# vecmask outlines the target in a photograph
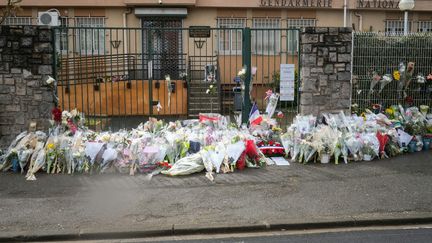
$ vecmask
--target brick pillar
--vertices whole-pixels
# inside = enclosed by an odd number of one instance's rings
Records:
[[[0,148],[7,148],[9,144],[19,133],[28,129],[30,122],[37,122],[37,129],[43,130],[48,128],[49,124],[48,120],[51,116],[51,110],[53,107],[53,100],[52,93],[48,88],[42,86],[48,75],[52,75],[53,54],[52,37],[52,30],[46,27],[26,26],[15,27],[1,26],[0,29]]]
[[[351,64],[352,28],[335,28],[309,27],[303,29],[301,33],[301,78],[300,113],[304,115],[310,114],[319,115],[326,112],[335,113],[342,111],[349,112],[351,104],[350,98],[351,96]]]

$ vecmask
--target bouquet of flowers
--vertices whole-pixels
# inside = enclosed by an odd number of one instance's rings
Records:
[[[298,160],[300,162],[306,163],[310,162],[314,155],[316,154],[317,150],[312,142],[311,142],[307,140],[302,140],[300,146],[300,154]]]
[[[340,131],[333,129],[329,126],[322,126],[318,128],[317,128],[313,135],[313,138],[312,145],[316,150],[318,153],[319,157],[328,163],[329,158],[333,155],[335,150],[337,146],[338,141],[341,136],[342,135]]]
[[[284,149],[284,148],[281,143],[278,142],[273,140],[269,140],[271,141],[260,141],[257,145],[259,149],[265,156],[270,157],[283,157],[286,155]]]
[[[361,138],[362,142],[361,151],[362,156],[365,161],[369,161],[373,159],[374,157],[379,156],[379,142],[375,134],[363,134]]]
[[[188,175],[193,173],[200,172],[205,169],[202,156],[200,153],[196,153],[183,158],[177,161],[170,169],[162,171],[161,173],[167,175],[173,176],[182,175]]]
[[[342,154],[342,156],[346,165],[348,162],[348,148],[345,141],[344,136],[340,136],[338,140],[335,149],[334,154],[335,160],[335,164],[339,164],[339,158]]]

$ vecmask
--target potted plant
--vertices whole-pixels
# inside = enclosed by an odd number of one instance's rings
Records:
[[[331,155],[331,150],[329,146],[325,145],[324,145],[323,149],[320,154],[321,156],[321,163],[325,164],[329,163]]]

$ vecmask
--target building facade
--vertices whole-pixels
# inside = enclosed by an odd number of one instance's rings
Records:
[[[77,107],[89,115],[137,115],[157,113],[169,115],[192,114],[193,105],[188,97],[193,89],[188,89],[182,85],[182,74],[187,72],[191,80],[203,79],[205,66],[217,66],[217,79],[221,84],[220,88],[222,113],[232,112],[234,80],[242,66],[242,28],[252,27],[251,40],[252,66],[257,68],[253,83],[253,95],[262,110],[266,102],[262,98],[267,89],[277,87],[280,64],[294,64],[299,72],[299,50],[298,27],[352,27],[356,30],[394,33],[403,31],[403,12],[398,9],[398,0],[177,0],[22,0],[22,11],[6,20],[7,25],[37,25],[40,12],[54,11],[59,13],[61,26],[66,28],[56,31],[56,49],[60,59],[57,74],[60,84],[58,91],[63,108],[69,109]],[[432,0],[416,0],[416,6],[409,14],[410,32],[432,32]],[[208,26],[213,28],[206,38],[192,37],[187,29],[192,26]],[[168,93],[163,82],[167,74],[178,83],[175,93]],[[165,109],[159,111],[153,105],[159,101]],[[170,106],[170,99],[175,102],[176,107]],[[288,104],[294,107],[298,104],[294,101]]]
[[[206,25],[214,27],[223,26],[241,27],[245,26],[254,27],[273,27],[277,28],[315,26],[338,27],[345,25],[361,31],[403,31],[403,14],[398,8],[398,0],[263,0],[136,0],[24,0],[21,4],[23,10],[14,18],[8,19],[7,24],[37,24],[38,12],[56,9],[60,11],[62,25],[66,26],[125,27],[141,27],[141,19],[150,16],[157,17],[175,15],[182,19],[181,27],[187,27],[193,25]],[[410,31],[415,32],[432,31],[432,0],[416,0],[416,6],[409,16],[410,22]],[[346,7],[346,19],[343,11]],[[263,18],[269,20],[263,22]],[[3,0],[3,4],[7,1]]]

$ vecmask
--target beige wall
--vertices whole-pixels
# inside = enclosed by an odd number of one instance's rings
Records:
[[[322,27],[341,27],[343,24],[343,12],[339,10],[330,10],[328,11],[318,11],[316,12],[317,26]]]
[[[368,11],[358,11],[357,13],[361,15],[363,20],[363,29],[360,30],[360,18],[356,16],[352,16],[352,21],[355,25],[356,30],[359,31],[368,31],[372,29],[372,31],[384,31],[385,27],[386,12]]]

